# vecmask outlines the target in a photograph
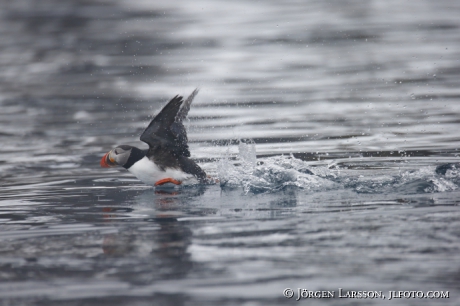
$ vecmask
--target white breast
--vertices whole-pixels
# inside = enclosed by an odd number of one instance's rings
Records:
[[[128,170],[133,174],[140,180],[146,184],[153,186],[159,180],[167,178],[171,178],[183,182],[183,184],[195,184],[197,181],[195,177],[191,174],[186,173],[179,169],[168,168],[164,171],[159,168],[156,164],[151,161],[146,157],[145,157],[140,160],[132,165]]]

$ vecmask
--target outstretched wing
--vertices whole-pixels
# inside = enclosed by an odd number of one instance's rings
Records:
[[[199,90],[195,89],[184,102],[182,106],[176,116],[175,120],[171,126],[171,130],[176,137],[180,147],[185,149],[181,155],[188,157],[190,157],[190,153],[188,147],[188,140],[186,130],[183,124],[183,120],[185,119],[188,114],[192,102],[194,98],[197,94]]]
[[[191,104],[193,101],[194,97],[198,94],[199,90],[197,87],[191,94],[190,94],[184,102],[181,108],[176,117],[176,121],[178,122],[182,122],[186,117],[187,116],[190,109]]]
[[[187,136],[185,128],[182,122],[187,115],[190,108],[190,105],[198,91],[196,89],[184,102],[181,96],[174,97],[152,120],[139,139],[150,146],[149,152],[168,151],[177,156],[182,156],[189,157],[190,155]]]
[[[155,116],[142,134],[140,140],[148,144],[151,149],[148,151],[166,150],[172,153],[180,153],[181,149],[176,136],[171,130],[171,126],[174,122],[177,114],[183,102],[182,96],[176,96]]]

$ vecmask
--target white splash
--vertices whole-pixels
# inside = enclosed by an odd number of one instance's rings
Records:
[[[310,167],[307,162],[297,159],[291,155],[286,157],[285,155],[256,159],[255,143],[251,142],[245,143],[240,141],[239,148],[239,154],[233,159],[230,157],[228,151],[218,163],[218,176],[220,181],[221,187],[243,187],[245,193],[252,192],[263,192],[279,190],[288,186],[292,186],[312,191],[324,191],[332,188],[336,189],[341,186],[326,178],[329,177],[336,177],[335,173],[326,166],[318,167]]]

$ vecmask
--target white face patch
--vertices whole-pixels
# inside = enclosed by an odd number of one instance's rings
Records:
[[[124,149],[120,147],[117,147],[112,150],[111,150],[109,154],[109,158],[112,158],[117,164],[121,166],[125,165],[128,160],[131,153],[131,149],[127,150]]]

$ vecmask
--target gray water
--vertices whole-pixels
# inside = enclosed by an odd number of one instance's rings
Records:
[[[303,299],[300,303],[315,305],[460,305],[459,123],[460,113],[460,1],[423,1],[204,1],[118,1],[4,0],[0,5],[0,305],[295,305],[298,289],[335,291],[335,299]],[[144,184],[122,169],[101,169],[98,163],[103,154],[120,143],[146,147],[137,139],[153,115],[174,94],[188,95],[196,86],[200,88],[187,123],[192,155],[211,176],[221,179],[219,184],[158,191]],[[390,290],[449,291],[449,299],[388,299]],[[338,289],[382,291],[386,299],[337,298]],[[282,296],[284,288],[292,288],[296,294],[291,300]]]

